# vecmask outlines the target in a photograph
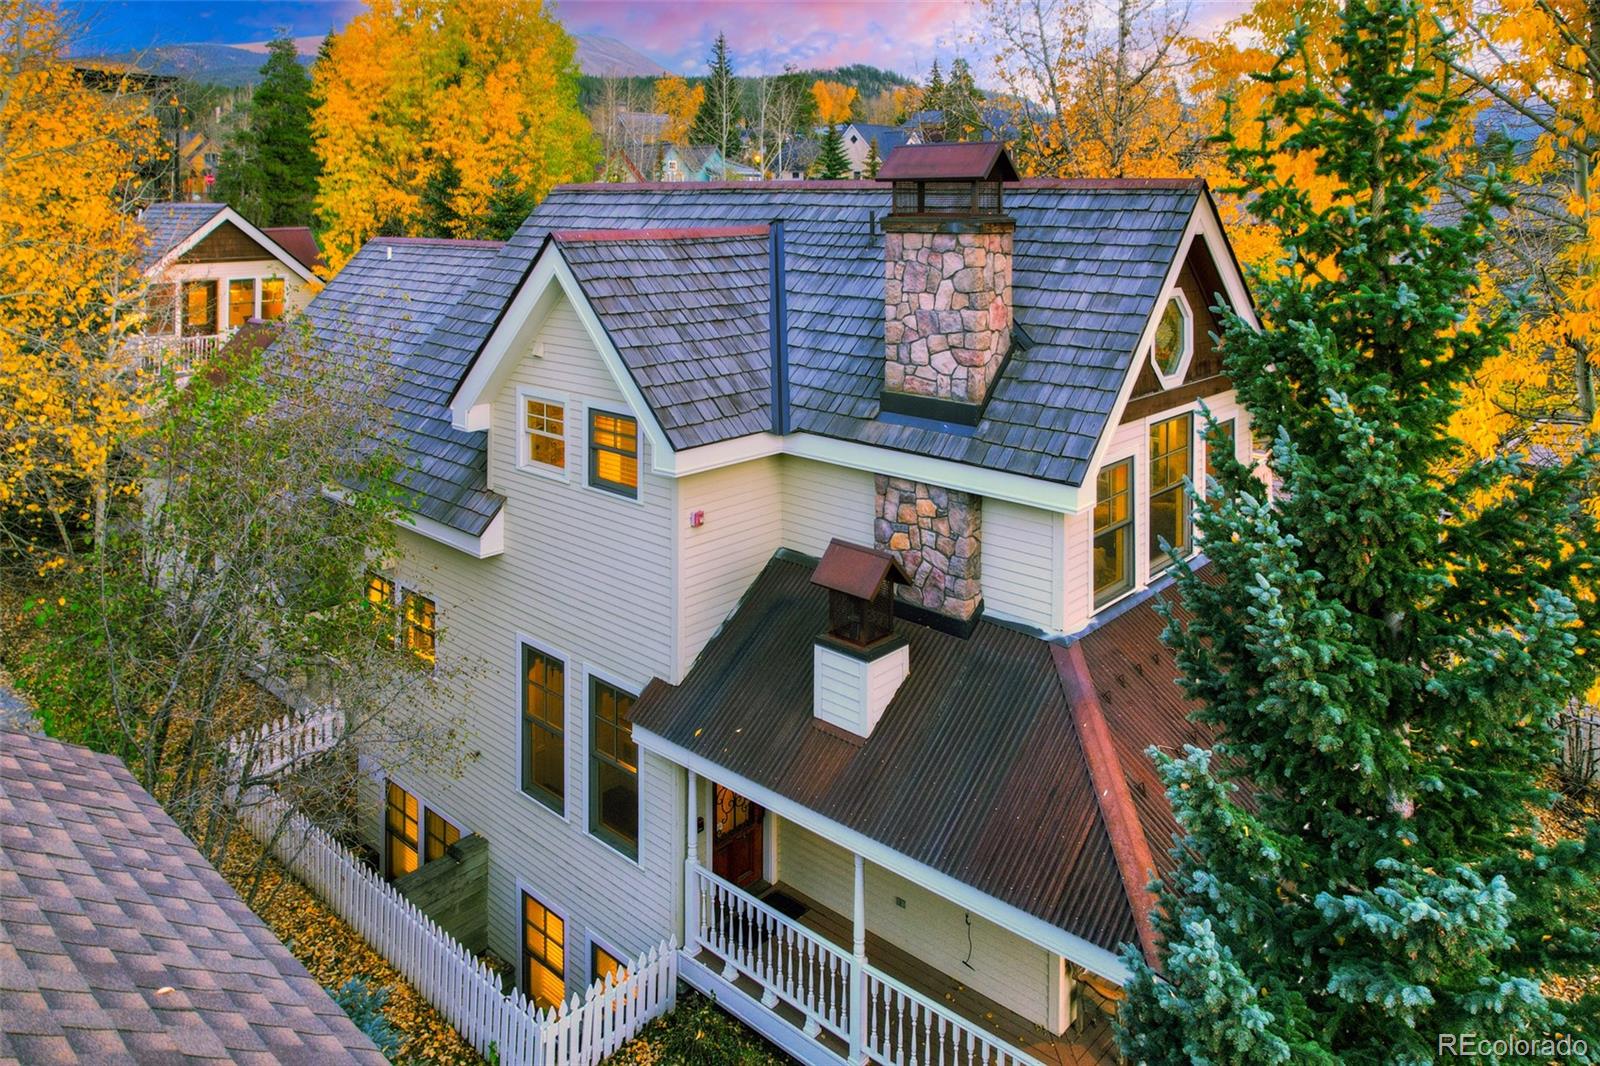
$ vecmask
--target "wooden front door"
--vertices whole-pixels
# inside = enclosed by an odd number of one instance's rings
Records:
[[[745,887],[761,879],[764,865],[763,832],[764,809],[747,799],[717,784],[714,794],[713,872],[737,886]]]

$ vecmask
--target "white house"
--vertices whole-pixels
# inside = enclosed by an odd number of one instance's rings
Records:
[[[417,509],[371,591],[404,599],[407,644],[426,656],[489,664],[449,691],[439,711],[468,723],[462,775],[372,776],[362,801],[366,832],[394,874],[438,858],[442,841],[473,832],[490,842],[489,940],[533,998],[549,1004],[666,936],[683,943],[682,974],[802,1062],[1112,1061],[1105,1003],[1127,976],[1121,945],[1151,951],[1149,876],[1164,867],[1173,820],[1142,750],[1205,739],[1187,716],[1150,602],[1166,583],[1163,540],[1200,563],[1183,484],[1220,460],[1205,445],[1203,402],[1236,459],[1248,460],[1251,432],[1210,337],[1219,301],[1249,319],[1252,307],[1208,192],[1198,180],[1020,181],[996,143],[901,148],[872,183],[559,187],[508,243],[373,241],[309,307],[314,325],[331,327],[350,303],[396,300],[388,351],[407,374],[402,420]]]
[[[252,319],[271,321],[303,308],[313,294],[316,282],[310,266],[280,241],[252,224],[224,203],[170,202],[149,205],[139,217],[147,232],[139,264],[149,284],[143,335],[131,339],[130,348],[145,361],[173,361],[182,369],[213,353],[232,331]]]

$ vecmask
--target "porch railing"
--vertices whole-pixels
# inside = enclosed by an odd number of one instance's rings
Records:
[[[846,952],[704,868],[694,866],[692,888],[698,898],[696,943],[723,959],[729,979],[733,970],[763,987],[763,1005],[771,1007],[781,1000],[805,1016],[807,1034],[815,1036],[821,1028],[848,1042],[850,1038],[849,1004],[853,958]]]
[[[153,372],[168,369],[181,377],[191,372],[195,366],[213,356],[231,338],[231,331],[222,333],[184,336],[158,335],[128,337],[124,342],[130,363],[145,371]]]
[[[866,993],[864,1051],[871,1061],[889,1066],[1044,1066],[1039,1060],[1025,1053],[869,965],[864,966]]]

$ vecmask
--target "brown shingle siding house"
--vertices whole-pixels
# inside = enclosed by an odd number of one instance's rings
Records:
[[[243,901],[116,758],[31,733],[0,731],[0,1060],[42,1066],[58,1063],[128,1063],[383,1064],[386,1060]]]

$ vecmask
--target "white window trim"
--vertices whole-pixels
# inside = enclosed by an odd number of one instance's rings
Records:
[[[1157,325],[1165,315],[1168,304],[1177,303],[1185,324],[1183,349],[1176,369],[1170,375],[1163,372],[1157,357],[1155,341],[1153,333],[1148,356],[1149,363],[1164,389],[1169,389],[1181,384],[1187,374],[1195,349],[1195,316],[1186,296],[1181,288],[1173,287],[1163,300],[1157,318]]]
[[[572,404],[566,394],[519,385],[516,390],[516,469],[554,480],[565,482],[570,480],[571,460],[571,419]],[[558,467],[531,460],[528,456],[527,440],[531,433],[526,427],[526,402],[531,399],[560,404],[563,410],[563,422],[565,429],[562,439],[564,448],[565,465]],[[586,457],[587,453],[587,415],[585,414],[583,432]]]
[[[646,463],[644,454],[645,440],[644,425],[627,405],[590,401],[585,401],[581,404],[582,426],[581,432],[582,450],[582,486],[587,490],[624,503],[643,504]],[[627,417],[635,422],[637,485],[633,497],[592,484],[590,476],[591,451],[590,436],[591,412],[599,412]]]
[[[571,657],[548,643],[518,632],[514,640],[514,660],[512,674],[514,679],[517,744],[517,762],[513,769],[517,794],[547,816],[571,824],[574,795],[581,797],[581,791],[573,788],[575,777],[582,778],[574,772],[571,757],[571,708],[573,701],[569,683],[572,661]],[[557,812],[544,802],[523,790],[520,776],[525,753],[526,738],[522,720],[522,701],[524,697],[524,682],[522,674],[522,653],[524,645],[562,662],[563,669],[563,684],[568,687],[564,693],[563,778],[565,789],[562,812]],[[582,724],[587,728],[587,720]],[[586,702],[586,696],[580,702]]]
[[[522,896],[526,894],[562,921],[563,927],[563,1003],[567,1000],[566,990],[571,986],[570,947],[572,925],[568,910],[548,902],[552,895],[536,888],[518,875],[515,879],[516,894],[515,903],[516,957],[515,962],[515,986],[533,1003],[532,997],[522,985],[525,975],[523,968],[525,945],[525,918],[523,912]]]
[[[593,966],[593,948],[598,947],[617,959],[625,970],[632,960],[626,953],[621,952],[609,941],[594,932],[592,928],[585,927],[586,948],[585,953],[585,966],[588,979],[587,988],[592,988],[598,979]]]
[[[585,664],[583,668],[581,759],[583,829],[586,836],[602,846],[608,854],[642,869],[645,842],[644,809],[644,767],[643,752],[635,738],[637,764],[636,775],[636,799],[638,810],[635,854],[631,857],[594,831],[591,819],[591,798],[589,792],[593,784],[590,775],[592,721],[591,699],[593,682],[597,680],[633,695],[637,699],[643,688],[617,676]]]
[[[1143,522],[1147,507],[1140,507],[1141,458],[1147,467],[1148,425],[1142,430],[1145,441],[1144,450],[1137,446],[1105,457],[1096,471],[1093,484],[1094,497],[1088,505],[1089,523],[1089,593],[1091,617],[1098,615],[1130,596],[1141,591],[1148,583],[1148,573],[1142,571],[1140,546],[1143,542],[1140,535],[1144,532]],[[1132,530],[1133,542],[1131,583],[1128,589],[1101,604],[1096,602],[1097,591],[1094,587],[1094,543],[1096,535],[1094,524],[1094,512],[1098,505],[1098,479],[1101,472],[1114,465],[1131,459],[1129,492],[1132,511]],[[1144,483],[1148,484],[1147,475]]]

